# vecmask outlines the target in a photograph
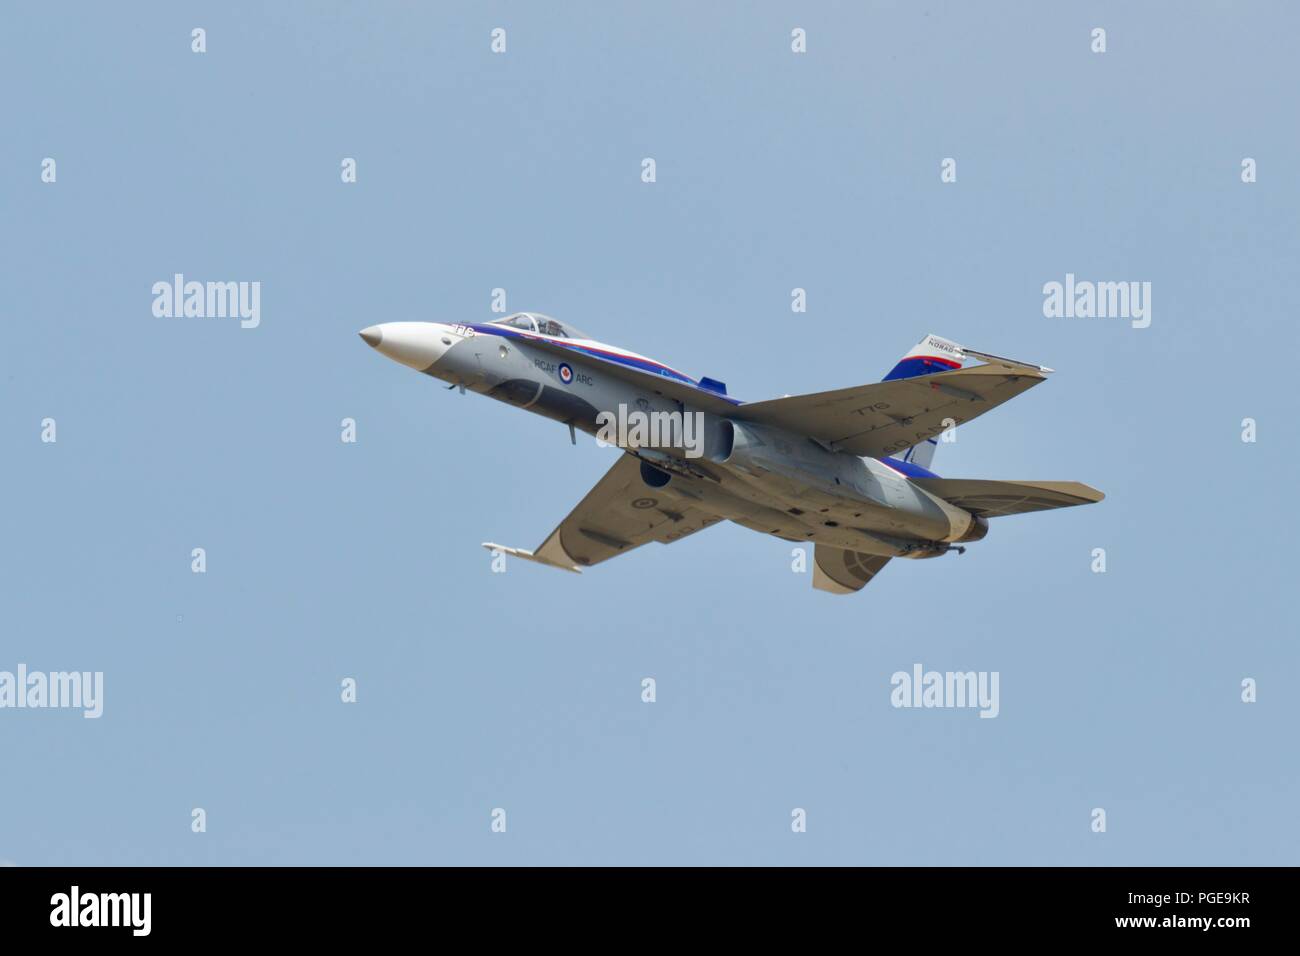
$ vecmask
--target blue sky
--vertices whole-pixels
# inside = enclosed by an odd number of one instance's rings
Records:
[[[134,12],[61,2],[14,8],[0,42],[6,129],[0,163],[4,489],[0,523],[0,669],[104,671],[104,713],[0,710],[0,861],[40,864],[1295,864],[1297,843],[1296,650],[1291,621],[1295,398],[1284,364],[1293,352],[1300,139],[1294,119],[1296,12],[1290,4],[395,4],[146,4]],[[607,468],[613,454],[551,422],[446,390],[368,350],[355,331],[387,320],[485,321],[497,286],[512,309],[537,309],[754,400],[876,381],[926,332],[1058,369],[1049,382],[964,428],[934,461],[945,477],[1084,480],[1108,493],[1102,505],[1000,520],[965,556],[892,564],[860,595],[833,599],[791,570],[790,545],[726,524],[668,547],[653,544],[577,577],[517,563],[494,575],[482,540],[535,547]],[[999,671],[1001,715],[890,707],[890,674],[919,662],[928,669]],[[262,283],[261,324],[153,316],[151,285],[174,275]],[[1043,317],[1042,285],[1065,277],[1152,282],[1152,323]],[[207,549],[207,574],[190,573],[193,547]],[[808,313],[790,312],[792,288],[807,289]],[[358,160],[358,182],[339,181],[344,156]],[[492,28],[507,30],[507,53],[489,52]],[[358,702],[340,702],[342,678],[357,679]],[[807,54],[790,52],[792,28],[807,30]],[[939,182],[943,158],[957,159],[957,183]],[[1090,52],[1092,28],[1107,29],[1107,53]],[[192,28],[207,29],[207,53],[191,53]],[[640,182],[642,158],[656,158],[657,183]],[[340,442],[342,418],[356,419],[358,442]],[[1242,679],[1258,681],[1258,703],[1240,701]],[[508,811],[507,833],[490,832],[494,807]],[[1258,182],[1241,182],[1242,158],[1257,160]],[[207,833],[191,833],[192,808],[207,811]],[[1107,833],[1091,832],[1092,808],[1107,810]],[[807,810],[807,833],[790,832],[794,807]],[[57,160],[57,182],[40,182],[44,157]],[[657,680],[657,703],[640,701],[645,676]],[[39,440],[44,418],[57,420],[57,443]],[[1241,442],[1244,417],[1257,419],[1258,441]],[[1106,549],[1107,573],[1091,572],[1093,548]]]

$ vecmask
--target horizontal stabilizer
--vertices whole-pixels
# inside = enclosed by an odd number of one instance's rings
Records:
[[[1105,497],[1103,493],[1085,484],[1076,482],[1038,481],[1006,481],[973,479],[917,478],[911,482],[928,492],[978,516],[986,518],[1055,509],[1099,502]]]
[[[813,586],[818,589],[837,594],[848,594],[858,591],[871,581],[891,558],[873,555],[817,544],[814,550],[814,567]]]

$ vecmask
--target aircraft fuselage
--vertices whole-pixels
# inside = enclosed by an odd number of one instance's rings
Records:
[[[586,339],[545,336],[496,324],[462,325],[399,322],[367,329],[362,338],[387,356],[445,382],[565,424],[598,437],[609,437],[608,424],[632,413],[677,424],[670,434],[633,435],[630,440],[612,442],[641,459],[641,473],[650,497],[703,505],[707,510],[753,530],[798,542],[815,542],[849,550],[891,557],[933,557],[950,550],[952,542],[979,540],[987,530],[986,522],[914,485],[901,470],[907,465],[840,452],[807,436],[745,421],[741,403],[710,390],[710,411],[657,390],[652,376],[619,374],[628,367],[702,390],[701,383],[647,358]],[[736,406],[735,418],[717,412],[720,398]]]

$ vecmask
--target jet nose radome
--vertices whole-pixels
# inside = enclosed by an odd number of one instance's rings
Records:
[[[386,357],[419,371],[427,371],[443,356],[455,341],[448,327],[437,323],[417,322],[392,322],[366,328],[358,333],[365,342]]]

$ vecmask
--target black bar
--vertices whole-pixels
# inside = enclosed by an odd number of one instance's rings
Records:
[[[1261,930],[1271,935],[1286,929],[1284,885],[1295,871],[1254,868],[1164,868],[1118,869],[1053,868],[605,869],[278,868],[4,868],[0,870],[0,925],[9,944],[20,940],[96,942],[117,938],[206,943],[286,939],[332,943],[444,938],[448,942],[469,930],[482,942],[516,937],[535,946],[562,936],[603,938],[612,946],[675,945],[696,928],[761,943],[800,934],[846,932],[860,942],[902,931],[932,940],[996,941],[1117,937],[1176,942],[1204,939],[1228,943]],[[75,885],[77,922],[117,919],[118,926],[71,925]],[[147,934],[143,894],[148,894]]]

